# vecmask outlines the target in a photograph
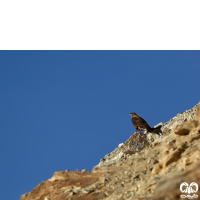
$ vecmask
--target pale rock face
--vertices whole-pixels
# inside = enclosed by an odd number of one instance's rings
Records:
[[[124,143],[121,143],[117,146],[120,148],[122,148],[124,145]]]
[[[144,134],[140,133],[134,133],[126,142],[121,144],[113,151],[102,158],[99,164],[93,168],[92,172],[86,172],[86,170],[71,172],[69,170],[65,171],[57,172],[48,180],[41,183],[30,192],[21,196],[19,200],[98,200],[102,199],[109,200],[148,200],[178,200],[183,193],[180,190],[180,184],[184,182],[190,183],[195,182],[200,186],[200,104],[197,104],[194,108],[178,114],[168,122],[160,124],[162,132],[160,136],[156,134],[148,133]],[[200,189],[195,194],[200,200]]]

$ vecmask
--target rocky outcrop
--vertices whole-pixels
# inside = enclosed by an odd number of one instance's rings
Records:
[[[124,200],[128,199],[141,200],[161,200],[165,199],[169,200],[173,200],[192,197],[190,196],[195,195],[200,199],[200,190],[196,191],[195,187],[191,186],[193,193],[187,193],[187,187],[183,185],[183,193],[180,189],[180,184],[186,182],[189,186],[193,181],[200,186],[200,103],[193,108],[177,115],[168,122],[164,123],[159,123],[161,135],[149,133],[142,134],[138,132],[133,134],[125,143],[121,143],[116,149],[101,159],[99,164],[93,168],[92,172],[86,172],[85,170],[72,172],[69,171],[57,172],[48,180],[41,183],[30,192],[21,196],[19,200],[98,200],[102,199],[111,200],[117,199]]]

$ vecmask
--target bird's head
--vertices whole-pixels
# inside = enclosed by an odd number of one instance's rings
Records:
[[[131,117],[137,116],[137,114],[133,112],[129,114]]]

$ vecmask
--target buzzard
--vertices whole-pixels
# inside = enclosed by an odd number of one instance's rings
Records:
[[[151,128],[143,118],[139,117],[136,113],[133,112],[129,114],[131,116],[131,120],[135,129],[136,129],[136,133],[138,129],[139,130],[146,130],[148,132],[152,132],[158,134],[160,127],[158,128]]]

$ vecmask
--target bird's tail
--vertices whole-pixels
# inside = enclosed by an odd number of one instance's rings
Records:
[[[154,133],[160,135],[161,131],[161,126],[154,128],[150,128],[152,129],[148,132]]]

